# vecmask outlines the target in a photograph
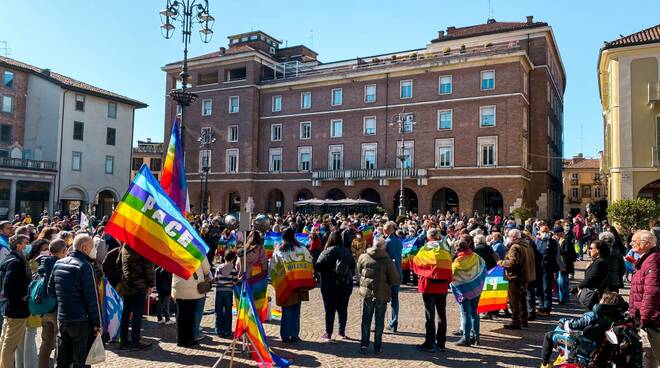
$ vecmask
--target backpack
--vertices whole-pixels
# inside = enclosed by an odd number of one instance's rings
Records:
[[[32,315],[42,315],[50,313],[55,309],[57,301],[56,297],[48,296],[46,292],[47,285],[44,277],[39,277],[30,282],[28,289],[29,293],[28,306]]]

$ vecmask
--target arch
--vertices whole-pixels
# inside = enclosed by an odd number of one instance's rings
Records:
[[[366,188],[360,192],[360,198],[366,200],[380,204],[381,202],[381,198],[379,192],[372,188]]]
[[[112,196],[115,201],[119,201],[120,197],[118,193],[114,188],[108,187],[103,187],[99,189],[97,193],[97,197],[101,192],[109,192]]]
[[[502,215],[503,213],[503,198],[500,192],[493,188],[489,187],[486,187],[479,190],[475,195],[473,203],[473,211],[477,212],[480,215],[486,214],[493,215],[497,214]]]
[[[418,212],[418,199],[416,193],[412,189],[408,188],[404,188],[403,195],[404,193],[404,207],[406,212]],[[394,211],[398,214],[399,208],[400,190],[395,193],[394,199]]]
[[[267,196],[266,209],[267,213],[271,213],[273,214],[277,213],[281,215],[284,211],[284,194],[281,190],[277,189],[272,189]]]
[[[114,210],[114,206],[117,197],[113,191],[108,189],[99,191],[96,195],[96,209],[95,213],[98,219],[104,216],[110,216]]]
[[[432,198],[432,210],[435,214],[438,210],[442,213],[446,213],[447,211],[458,212],[459,210],[459,198],[457,193],[453,190],[449,188],[441,188],[435,192]]]
[[[81,187],[76,185],[72,185],[67,187],[62,191],[62,195],[60,197],[61,200],[68,200],[87,201],[88,197],[87,192]]]
[[[325,198],[328,199],[337,200],[344,199],[346,198],[346,194],[341,190],[337,188],[334,188],[327,191]]]
[[[639,190],[639,192],[637,196],[638,198],[649,199],[653,200],[656,204],[660,204],[660,179],[654,181],[647,184]]]
[[[295,197],[294,201],[299,201],[303,200],[312,199],[313,198],[313,194],[310,190],[306,189],[302,189],[300,190],[299,190]]]

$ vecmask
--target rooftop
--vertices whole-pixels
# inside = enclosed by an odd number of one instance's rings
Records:
[[[600,164],[598,159],[573,158],[569,160],[564,160],[564,169],[600,169]]]
[[[138,140],[138,147],[133,147],[132,151],[135,153],[153,153],[162,154],[164,151],[164,146],[163,142],[152,142],[151,140],[143,141]]]
[[[517,30],[548,26],[548,24],[544,22],[534,22],[532,16],[527,16],[527,22],[499,22],[494,19],[490,19],[484,24],[475,25],[457,28],[453,26],[447,27],[446,31],[439,31],[439,37],[430,42],[440,42],[458,39],[512,31]]]
[[[45,68],[40,68],[11,58],[0,56],[0,66],[17,69],[29,73],[33,74],[57,84],[64,88],[100,97],[135,106],[137,108],[146,108],[147,104],[127,97],[77,80],[70,77],[53,72],[49,69]]]
[[[621,35],[621,37],[612,41],[605,42],[603,49],[608,49],[612,48],[632,46],[645,44],[656,43],[660,42],[660,24],[653,26],[635,33],[625,36]]]

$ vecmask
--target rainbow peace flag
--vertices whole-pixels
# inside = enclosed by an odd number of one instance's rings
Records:
[[[309,234],[305,233],[296,233],[296,238],[298,242],[302,245],[306,247],[309,245]]]
[[[311,290],[316,287],[316,283],[314,279],[313,261],[309,252],[304,248],[298,248],[299,250],[284,251],[280,250],[271,260],[270,270],[270,275],[276,294],[276,300],[280,305],[290,297],[292,293],[299,289]]]
[[[162,170],[162,175],[160,181],[163,190],[172,200],[184,215],[191,210],[188,197],[187,182],[185,175],[185,169],[184,156],[179,129],[179,121],[177,116],[173,123],[169,144],[165,160]]]
[[[274,250],[279,247],[282,241],[282,236],[281,232],[266,232],[264,236],[264,247],[266,251],[267,257],[270,259],[272,256]]]
[[[414,272],[420,276],[440,280],[452,281],[452,257],[446,242],[441,242],[436,241],[432,242],[428,242],[418,250],[412,261],[412,265]]]
[[[362,235],[366,241],[367,247],[370,247],[373,243],[373,226],[365,225],[359,227],[359,229],[362,233]]]
[[[504,270],[501,266],[497,266],[488,271],[477,309],[478,313],[483,313],[493,311],[506,310],[508,292],[508,282],[504,277]]]
[[[258,318],[258,311],[255,305],[250,284],[244,280],[240,289],[235,289],[239,293],[240,297],[237,309],[237,321],[234,336],[236,339],[241,338],[245,334],[251,347],[252,358],[257,362],[259,367],[270,367],[274,366],[281,367],[288,367],[292,363],[274,354],[267,344],[266,337],[260,318]]]
[[[486,269],[484,260],[475,253],[471,252],[468,254],[461,254],[456,258],[452,264],[452,281],[450,285],[452,293],[459,304],[465,299],[470,300],[480,296],[483,289],[486,276]]]
[[[148,259],[166,270],[183,278],[188,279],[200,266],[210,249],[182,214],[176,204],[168,197],[152,174],[147,165],[143,164],[124,196],[116,208],[106,227],[106,232],[120,241],[127,243],[136,251]]]
[[[416,238],[409,238],[411,239],[406,239],[401,243],[403,243],[402,254],[402,270],[410,270],[411,266],[411,262],[416,252],[414,245],[416,241]]]

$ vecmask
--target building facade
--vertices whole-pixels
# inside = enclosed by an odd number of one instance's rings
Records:
[[[584,215],[588,212],[592,212],[604,216],[607,205],[607,184],[600,172],[600,159],[584,158],[581,153],[568,160],[564,160],[563,167],[564,209],[564,216],[574,216],[578,213]]]
[[[134,117],[134,109],[146,107],[146,104],[76,80],[60,74],[5,57],[0,57],[0,70],[6,82],[8,74],[14,76],[10,87],[3,81],[2,97],[14,96],[11,111],[0,113],[0,129],[5,133],[11,131],[11,144],[6,138],[0,147],[0,217],[11,217],[15,213],[26,212],[35,216],[46,209],[51,213],[58,210],[67,213],[74,213],[82,209],[86,211],[92,210],[98,215],[108,215],[129,184]]]
[[[599,56],[598,73],[601,103],[603,108],[604,142],[603,173],[608,177],[608,201],[614,201],[622,199],[647,198],[660,202],[660,24],[604,44]]]
[[[260,31],[230,36],[228,48],[190,59],[191,91],[200,96],[185,112],[187,167],[191,201],[199,197],[199,168],[209,164],[209,210],[234,213],[242,211],[247,197],[253,197],[256,211],[281,212],[294,209],[294,201],[312,198],[361,198],[377,202],[390,212],[398,207],[401,173],[404,178],[405,208],[422,213],[451,209],[469,212],[508,213],[517,206],[532,208],[540,218],[561,215],[562,196],[561,165],[565,74],[551,27],[528,17],[527,22],[498,22],[490,19],[487,24],[443,30],[425,48],[327,63],[319,62],[316,52],[304,46],[281,48],[278,40]],[[167,89],[177,88],[181,63],[166,64]],[[170,98],[166,103],[166,137],[178,109]],[[197,141],[203,130],[212,130],[218,140],[202,149]]]
[[[132,180],[143,164],[147,164],[154,175],[159,181],[164,158],[163,156],[164,152],[163,142],[152,142],[149,138],[145,141],[138,140],[138,146],[133,148],[131,175]]]

